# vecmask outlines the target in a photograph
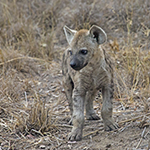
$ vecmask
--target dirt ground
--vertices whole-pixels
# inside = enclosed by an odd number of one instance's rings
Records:
[[[150,125],[149,127],[150,119],[150,112],[145,112],[145,108],[143,103],[139,99],[135,102],[126,102],[125,108],[120,101],[114,99],[114,108],[113,110],[114,114],[114,118],[121,128],[115,131],[107,132],[103,130],[103,124],[102,120],[94,121],[85,121],[85,124],[83,133],[83,137],[82,141],[75,142],[75,141],[72,142],[67,140],[67,135],[71,130],[72,126],[67,124],[70,118],[68,106],[64,93],[63,93],[61,69],[60,68],[60,64],[55,62],[51,62],[49,70],[45,71],[40,75],[34,76],[34,80],[36,81],[36,86],[34,82],[30,86],[41,95],[41,99],[46,99],[45,106],[50,108],[49,113],[49,117],[51,117],[51,126],[50,130],[44,133],[34,130],[24,134],[24,135],[21,134],[21,130],[17,132],[7,131],[7,133],[3,128],[3,132],[6,132],[6,133],[1,136],[1,149],[37,149],[49,149],[51,150],[56,149],[61,150],[65,149],[84,150],[101,150],[106,149],[115,150],[121,150],[125,149],[132,150],[147,150],[149,145],[150,133]],[[95,111],[100,115],[100,111],[102,103],[101,97],[98,96],[95,100]],[[6,115],[4,109],[2,109],[0,114],[1,118],[5,120]],[[30,103],[32,98],[29,97],[28,101],[23,100],[22,103]],[[31,80],[27,82],[32,82]],[[7,125],[4,127],[7,128]],[[147,104],[150,105],[150,103]]]
[[[50,107],[49,116],[51,119],[51,128],[48,132],[42,133],[35,130],[29,132],[23,135],[19,132],[14,131],[8,131],[6,123],[4,128],[3,129],[3,133],[6,132],[5,134],[1,135],[1,149],[38,149],[57,149],[92,150],[110,149],[115,150],[130,149],[135,150],[133,149],[147,150],[149,145],[150,133],[150,125],[149,127],[150,119],[150,113],[144,111],[144,106],[142,102],[137,100],[135,103],[128,103],[125,107],[121,104],[119,100],[114,100],[114,118],[120,127],[117,131],[105,132],[103,129],[103,124],[102,120],[94,121],[85,121],[85,124],[83,134],[83,140],[77,142],[73,141],[73,142],[67,140],[67,135],[71,130],[72,126],[68,125],[68,121],[70,117],[69,113],[68,104],[65,97],[61,83],[62,76],[61,74],[60,65],[55,62],[51,62],[49,71],[45,71],[40,75],[34,76],[34,80],[36,81],[36,86],[34,82],[30,86],[36,91],[40,93],[42,99],[46,99],[46,107]],[[100,116],[101,101],[102,103],[101,97],[97,97],[95,101],[95,110]],[[0,118],[4,120],[8,117],[5,109],[1,109]],[[23,100],[22,103],[30,103],[31,99],[30,97],[27,101]],[[4,126],[4,122],[1,122],[1,126]],[[31,80],[27,82],[32,82]]]
[[[138,150],[150,150],[150,61],[150,5],[149,0],[142,1],[138,0],[127,1],[121,0],[87,0],[89,1],[79,0],[78,3],[74,0],[34,0],[30,1],[14,0],[1,0],[0,3],[0,93],[0,150],[39,150],[43,149],[48,150]],[[63,51],[67,48],[67,43],[63,31],[63,26],[66,25],[71,28],[77,30],[83,28],[89,29],[94,24],[98,25],[104,29],[108,36],[108,41],[103,45],[107,53],[111,56],[114,61],[115,75],[115,88],[113,104],[113,114],[114,120],[119,124],[119,129],[108,132],[104,131],[102,119],[95,121],[89,121],[85,119],[82,141],[68,141],[67,136],[71,130],[72,126],[68,124],[70,117],[69,109],[62,85],[61,59]],[[94,108],[97,114],[101,117],[102,98],[99,91],[94,101]]]
[[[60,96],[61,94],[61,104],[57,105],[56,109],[57,109],[59,115],[56,115],[55,118],[57,120],[55,125],[58,130],[54,135],[55,141],[52,145],[47,141],[49,137],[48,135],[44,137],[45,141],[43,140],[40,144],[36,145],[36,149],[40,149],[40,146],[45,145],[45,149],[68,149],[81,150],[79,149],[88,150],[104,150],[102,149],[118,150],[129,149],[127,150],[133,149],[131,150],[138,149],[147,150],[148,148],[149,141],[150,137],[150,125],[149,127],[150,119],[150,112],[145,112],[145,108],[143,103],[139,99],[135,102],[129,103],[131,102],[127,102],[125,107],[121,104],[119,100],[114,100],[114,119],[116,120],[120,127],[118,130],[109,132],[105,132],[103,129],[103,125],[102,120],[96,121],[90,121],[86,120],[85,123],[83,134],[83,140],[81,141],[75,142],[68,141],[67,138],[68,134],[71,130],[71,126],[67,124],[70,118],[68,106],[67,102],[64,100],[66,99],[61,86],[59,91],[56,95]],[[51,80],[53,80],[53,84],[56,85],[61,82],[61,74],[55,73],[59,75],[54,75],[55,79],[51,79],[48,74],[47,77],[46,83],[48,83],[47,88],[51,85]],[[97,97],[95,101],[95,110],[99,115],[100,117],[100,111],[102,102],[101,97]],[[61,72],[59,68],[59,66],[56,71],[57,72]],[[51,70],[55,71],[55,67]],[[40,82],[42,82],[43,84],[43,82],[40,78]],[[48,89],[43,89],[47,91]],[[150,105],[150,103],[147,104]]]

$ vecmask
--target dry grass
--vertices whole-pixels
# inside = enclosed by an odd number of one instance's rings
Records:
[[[66,120],[68,116],[68,105],[65,101],[65,97],[62,93],[61,79],[60,62],[62,53],[67,44],[63,32],[62,27],[66,25],[74,29],[88,28],[94,24],[101,26],[108,33],[108,41],[104,46],[109,54],[113,57],[115,62],[116,78],[115,82],[116,86],[115,95],[115,99],[121,104],[121,108],[134,107],[135,111],[139,106],[143,112],[149,112],[150,100],[150,31],[149,8],[150,10],[149,0],[142,1],[138,0],[129,1],[115,0],[104,0],[85,1],[79,0],[78,2],[65,0],[34,0],[30,1],[16,0],[1,0],[0,3],[0,79],[1,82],[0,87],[0,149],[27,149],[36,148],[46,143],[50,143],[47,149],[56,149],[67,141],[60,141],[66,139],[66,135],[62,135],[65,126],[65,132],[71,126],[63,125],[59,122]],[[149,118],[145,121],[148,122]]]

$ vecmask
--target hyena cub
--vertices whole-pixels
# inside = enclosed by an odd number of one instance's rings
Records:
[[[100,88],[102,90],[103,102],[101,113],[103,119],[104,125],[105,130],[109,131],[117,128],[117,126],[113,120],[112,115],[112,109],[113,87],[113,71],[111,62],[107,56],[105,52],[100,46],[102,44],[106,41],[107,37],[103,29],[95,25],[94,25],[88,30],[83,29],[78,31],[70,29],[66,25],[64,28],[65,35],[68,43],[70,47],[64,52],[62,64],[63,80],[63,85],[65,90],[66,96],[69,102],[70,111],[71,111],[73,127],[71,132],[69,135],[69,140],[82,140],[82,133],[84,122],[84,105],[86,112],[86,119],[93,120],[98,120],[99,118],[95,113],[93,107],[93,102],[95,95]]]

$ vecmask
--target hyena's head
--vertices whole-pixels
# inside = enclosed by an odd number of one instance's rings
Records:
[[[96,54],[99,49],[98,50],[99,45],[103,44],[106,41],[107,37],[105,31],[99,27],[95,25],[94,25],[88,30],[83,29],[78,31],[74,30],[71,29],[66,26],[64,28],[65,35],[69,45],[68,52],[70,56],[70,66],[75,70],[80,70],[88,64],[94,55],[96,55]]]

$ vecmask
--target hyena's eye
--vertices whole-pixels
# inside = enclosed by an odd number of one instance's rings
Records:
[[[83,49],[79,51],[81,52],[80,53],[84,55],[85,55],[89,52],[87,50]]]
[[[68,52],[71,56],[72,55],[72,51],[70,50],[68,50]]]

